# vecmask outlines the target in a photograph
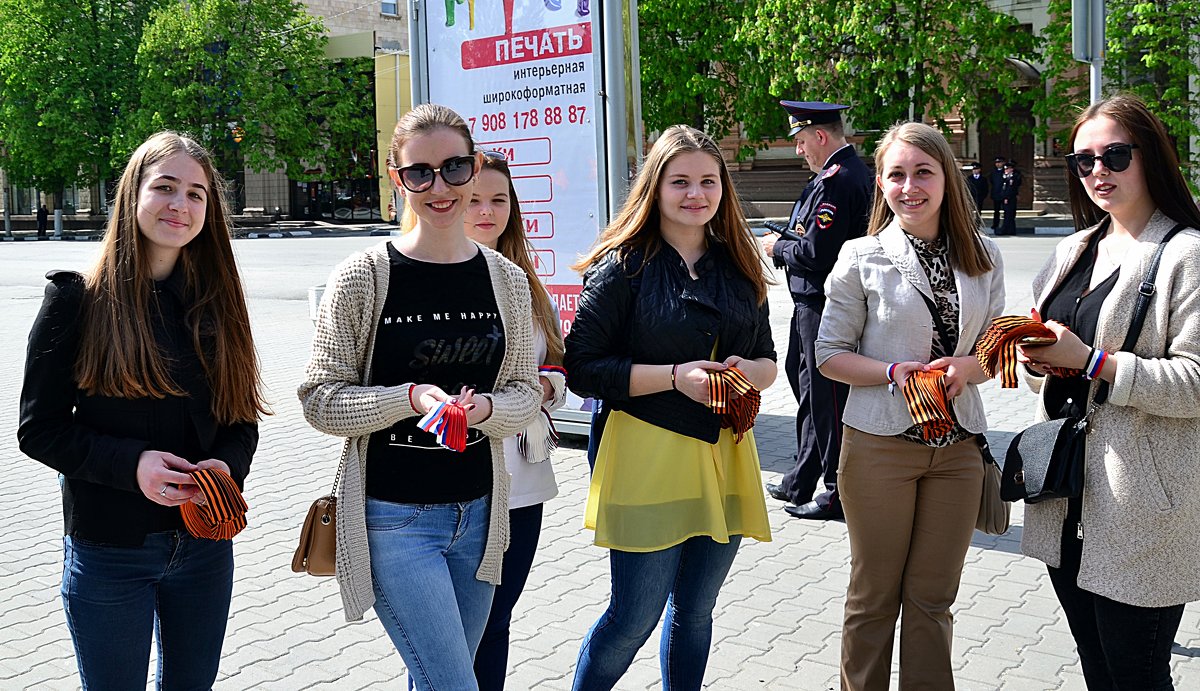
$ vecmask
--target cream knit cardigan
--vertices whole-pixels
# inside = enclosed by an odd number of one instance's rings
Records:
[[[1172,239],[1165,248],[1144,326],[1132,352],[1118,352],[1128,330],[1138,289],[1157,246],[1175,223],[1157,210],[1121,263],[1117,283],[1102,304],[1097,322],[1096,346],[1110,352],[1117,368],[1107,402],[1098,408],[1091,421],[1087,441],[1082,522],[1084,531],[1083,552],[1077,583],[1080,588],[1119,602],[1142,607],[1165,607],[1200,599],[1200,232],[1185,230]],[[1068,500],[1052,500],[1026,506],[1022,552],[1058,568],[1061,562],[1061,538]],[[1039,306],[1082,254],[1093,229],[1084,230],[1063,240],[1034,282],[1034,293]],[[1032,388],[1040,394],[1042,378],[1026,376]],[[1043,397],[1039,397],[1037,419],[1047,420]]]
[[[377,327],[388,292],[390,265],[386,242],[348,258],[332,271],[318,312],[311,357],[298,392],[306,419],[316,430],[347,438],[341,463],[336,530],[336,573],[347,621],[359,620],[375,602],[365,520],[365,482],[366,454],[370,434],[417,415],[408,401],[412,384],[384,387],[371,385],[371,368]],[[492,415],[476,427],[490,439],[493,475],[488,541],[476,578],[494,584],[500,583],[502,556],[509,543],[508,506],[509,477],[505,467],[502,439],[524,429],[538,410],[542,395],[536,372],[529,286],[523,271],[491,249],[480,247],[485,257],[507,342],[492,395]]]

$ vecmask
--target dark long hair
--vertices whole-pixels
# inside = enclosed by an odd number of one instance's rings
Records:
[[[485,155],[482,159],[482,169],[490,169],[503,174],[508,183],[509,206],[510,210],[507,224],[497,239],[496,248],[499,253],[522,269],[528,279],[535,321],[545,337],[547,345],[547,364],[558,365],[562,363],[564,348],[562,333],[557,315],[543,284],[537,276],[532,260],[532,247],[527,238],[515,189],[508,164],[504,158]]]
[[[1180,169],[1179,158],[1164,124],[1136,97],[1126,94],[1119,94],[1091,105],[1078,116],[1068,139],[1073,150],[1077,132],[1084,123],[1099,117],[1109,117],[1127,131],[1141,158],[1146,185],[1151,198],[1158,210],[1176,222],[1200,229],[1200,211],[1192,197]],[[1076,229],[1081,230],[1095,225],[1107,215],[1089,198],[1081,179],[1067,170],[1070,203]]]
[[[723,156],[713,139],[703,132],[685,125],[675,125],[666,129],[651,148],[621,210],[601,234],[592,249],[571,268],[583,272],[612,249],[619,248],[620,253],[641,248],[645,262],[656,254],[663,242],[659,226],[658,193],[665,169],[672,159],[683,153],[704,152],[718,163],[722,194],[716,213],[708,226],[709,234],[726,246],[735,266],[754,286],[758,303],[763,304],[767,295],[767,281],[761,251],[750,230]]]
[[[146,243],[137,225],[137,204],[142,175],[147,168],[178,153],[189,156],[201,166],[209,183],[204,224],[197,236],[181,249],[178,269],[183,275],[186,325],[211,389],[213,417],[220,423],[251,422],[268,412],[261,390],[261,379],[243,291],[232,249],[222,181],[207,151],[191,138],[172,132],[161,132],[148,138],[133,154],[117,184],[113,214],[109,220],[97,262],[87,279],[80,345],[74,371],[78,387],[91,394],[128,398],[179,396],[185,393],[171,378],[148,316],[153,313],[154,285]]]

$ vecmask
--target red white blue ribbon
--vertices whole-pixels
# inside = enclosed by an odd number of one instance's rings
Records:
[[[464,408],[455,401],[440,402],[426,413],[417,423],[419,428],[435,434],[437,443],[445,448],[459,452],[465,451],[467,434],[466,413]]]

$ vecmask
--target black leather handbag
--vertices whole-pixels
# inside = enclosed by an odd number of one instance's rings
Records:
[[[1001,498],[1007,501],[1024,501],[1029,504],[1049,499],[1079,497],[1083,492],[1087,433],[1089,429],[1089,418],[1107,399],[1109,383],[1101,380],[1091,403],[1082,417],[1070,417],[1037,423],[1017,434],[1010,443],[1001,472]],[[1178,223],[1160,242],[1139,291],[1132,319],[1121,350],[1131,352],[1143,327],[1150,300],[1156,289],[1154,283],[1166,243],[1184,227]]]

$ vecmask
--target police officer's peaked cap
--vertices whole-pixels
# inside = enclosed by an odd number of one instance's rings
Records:
[[[793,136],[806,127],[811,125],[838,122],[841,117],[841,111],[848,109],[849,105],[821,102],[805,102],[781,100],[780,104],[788,114],[790,128],[788,136]]]

